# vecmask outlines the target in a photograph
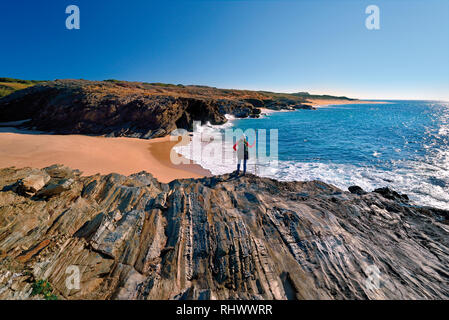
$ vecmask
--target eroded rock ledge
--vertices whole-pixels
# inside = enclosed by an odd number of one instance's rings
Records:
[[[286,183],[250,175],[236,179],[227,175],[201,179],[177,180],[169,184],[161,184],[149,174],[143,172],[127,177],[116,174],[81,177],[79,173],[59,165],[44,169],[0,169],[0,295],[0,299],[29,299],[33,281],[47,278],[59,299],[429,299],[449,297],[449,215],[447,211],[413,206],[406,198],[388,191],[349,193],[318,181]],[[78,266],[81,273],[80,290],[66,288],[67,270],[71,266]],[[45,186],[22,187],[35,181],[41,182],[40,175],[50,177]]]
[[[176,129],[192,130],[193,121],[208,122],[215,125],[227,122],[225,115],[230,114],[239,118],[260,117],[262,107],[279,110],[313,109],[302,96],[262,93],[256,91],[230,90],[199,86],[163,86],[152,84],[117,81],[57,80],[38,84],[0,99],[0,123],[22,121],[21,128],[30,129],[60,134],[79,134],[102,135],[115,137],[122,136],[148,139],[166,136]]]

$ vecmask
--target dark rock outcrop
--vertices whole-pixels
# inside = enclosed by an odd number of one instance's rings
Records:
[[[309,110],[316,110],[317,108],[311,105],[305,104],[301,104],[293,106],[294,109]]]
[[[260,109],[256,108],[251,104],[245,101],[241,101],[227,100],[221,99],[217,101],[219,105],[219,109],[221,114],[230,114],[235,116],[238,118],[245,118],[256,115],[260,114]]]
[[[237,179],[226,175],[200,179],[176,180],[169,184],[161,184],[149,174],[143,172],[127,177],[115,174],[83,177],[77,172],[61,166],[54,166],[40,171],[52,178],[41,190],[59,190],[48,194],[35,194],[32,198],[19,195],[10,186],[32,174],[37,174],[35,169],[0,169],[0,295],[0,299],[29,299],[32,285],[38,279],[48,279],[59,299],[167,299],[174,298],[201,299],[447,299],[449,295],[449,215],[447,211],[413,206],[375,192],[359,195],[346,192],[321,182],[282,182],[248,175]],[[73,267],[80,269],[80,289],[67,287],[66,281]]]
[[[267,99],[244,98],[250,96],[263,97],[260,93],[234,90],[227,90],[204,87],[162,87],[149,84],[120,82],[75,80],[58,80],[38,84],[0,99],[0,123],[31,119],[21,125],[25,128],[60,134],[82,134],[137,137],[146,139],[164,136],[178,128],[192,130],[193,121],[209,122],[213,124],[224,124],[227,120],[224,114],[230,114],[240,118],[259,117],[260,112],[259,106],[277,109],[286,108],[293,103],[297,104],[301,99],[288,101]]]
[[[358,186],[350,186],[349,188],[348,186],[348,191],[352,193],[353,194],[362,195],[367,193],[360,187]]]
[[[400,201],[404,202],[408,202],[409,200],[408,196],[404,194],[400,194],[393,190],[387,187],[383,187],[385,188],[379,188],[374,190],[373,192],[377,193],[388,199]]]
[[[118,87],[113,84],[102,82],[92,82],[80,80],[62,80],[40,84],[17,92],[0,100],[0,122],[32,119],[23,126],[34,129],[62,134],[86,134],[116,136],[125,136],[141,138],[153,138],[167,135],[176,128],[191,130],[193,121],[209,122],[213,124],[221,124],[226,122],[226,118],[219,110],[220,105],[214,99],[169,96],[165,95],[146,94],[145,90]]]

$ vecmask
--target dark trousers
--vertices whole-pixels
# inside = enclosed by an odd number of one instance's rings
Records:
[[[243,174],[246,174],[246,171],[247,159],[238,159],[237,162],[237,173],[241,172],[240,171],[240,166],[242,160],[243,162]]]

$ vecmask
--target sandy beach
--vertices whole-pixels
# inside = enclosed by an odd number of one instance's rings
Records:
[[[149,140],[122,137],[116,138],[97,137],[80,135],[57,135],[41,134],[19,130],[12,128],[1,128],[0,133],[0,168],[11,167],[21,168],[26,167],[42,168],[55,164],[61,164],[82,171],[85,176],[97,174],[108,174],[112,172],[127,175],[143,171],[147,171],[160,181],[166,183],[181,178],[198,178],[212,175],[209,171],[194,163],[188,164],[174,165],[170,160],[171,149],[179,142],[170,140],[170,136]],[[348,103],[348,101],[315,99],[311,101],[315,106]],[[378,103],[358,100],[353,103]],[[262,109],[264,113],[277,112],[269,109]]]
[[[337,105],[350,104],[384,104],[389,102],[379,101],[358,100],[354,100],[328,99],[308,99],[308,103],[304,103],[307,104],[311,105],[314,107]],[[276,110],[264,108],[260,108],[262,113],[267,114],[275,112],[288,112],[291,110]]]
[[[383,104],[388,103],[383,101],[378,101],[358,100],[353,100],[353,101],[337,99],[308,99],[311,105],[316,107],[328,105],[332,105],[351,104]]]
[[[97,174],[108,174],[113,172],[125,175],[145,171],[150,173],[161,182],[166,183],[179,178],[197,178],[211,175],[209,171],[196,164],[173,165],[170,160],[170,151],[177,141],[170,141],[170,137],[147,140],[131,138],[112,138],[77,135],[59,135],[33,134],[6,132],[0,132],[0,168],[10,167],[14,166],[18,168],[27,167],[43,168],[55,164],[62,164],[81,171],[85,176]]]

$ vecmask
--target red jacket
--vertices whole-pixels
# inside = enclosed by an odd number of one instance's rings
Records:
[[[239,142],[238,140],[233,147],[234,151],[237,151],[237,146]],[[249,145],[247,141],[244,141],[244,143],[245,143],[248,148],[249,146]]]

